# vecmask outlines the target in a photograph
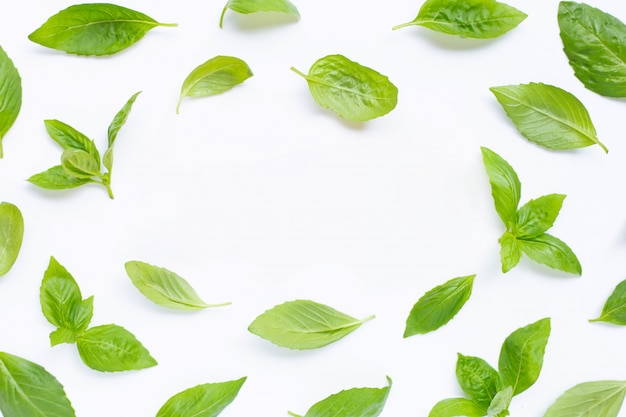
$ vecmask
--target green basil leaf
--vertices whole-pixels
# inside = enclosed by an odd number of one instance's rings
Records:
[[[22,245],[24,230],[24,222],[22,214],[18,207],[13,204],[4,201],[0,205],[0,277],[9,272],[17,259]]]
[[[510,415],[508,408],[510,404],[513,397],[513,389],[510,385],[504,389],[497,392],[489,406],[487,412],[487,417],[502,417]]]
[[[452,279],[443,284],[432,289],[425,293],[417,302],[413,307],[406,321],[406,325],[404,335],[405,338],[416,334],[424,334],[435,330],[449,322],[461,309],[466,302],[470,297],[475,275],[471,275]]]
[[[608,381],[599,381],[585,382],[577,385],[569,389],[556,400],[548,409],[543,417],[617,417],[622,405],[626,391],[626,381]]]
[[[95,370],[105,372],[114,372],[145,369],[157,365],[156,360],[150,355],[148,351],[136,338],[132,333],[122,327],[113,324],[91,327],[77,338],[77,347],[81,358],[87,366]]]
[[[513,387],[513,395],[519,394],[527,389],[534,384],[538,377],[542,368],[544,355],[551,328],[549,318],[545,318],[516,330],[507,337],[502,346],[499,359],[499,370],[504,386],[509,386]]]
[[[68,148],[63,151],[61,158],[61,165],[69,176],[82,179],[89,179],[93,177],[100,177],[98,162],[88,153],[82,150]]]
[[[226,305],[231,303],[216,305],[206,304],[184,278],[169,270],[142,262],[138,261],[129,261],[125,263],[126,271],[134,286],[147,298],[155,303],[166,307],[184,310],[198,310],[206,308]]]
[[[75,188],[93,181],[88,178],[79,178],[69,175],[61,165],[60,164],[38,174],[36,174],[28,178],[29,182],[41,188],[52,190],[57,190]]]
[[[552,227],[559,213],[566,195],[560,194],[550,194],[530,201],[520,208],[514,217],[512,228],[512,234],[519,238],[531,238],[536,237],[544,233]]]
[[[184,97],[205,97],[220,94],[229,90],[253,76],[251,69],[244,61],[238,58],[229,56],[216,56],[195,68],[186,78],[183,83],[176,111],[178,113],[182,101]]]
[[[176,26],[176,24],[166,24],[160,23],[144,14],[118,5],[105,3],[75,4],[50,17],[44,24],[28,36],[30,40],[43,46],[72,54],[83,55],[111,55],[127,48],[143,38],[147,32],[157,26]]]
[[[236,397],[246,379],[245,377],[240,379],[231,381],[216,383],[209,383],[196,386],[183,391],[170,398],[161,408],[155,417],[214,417],[220,414]]]
[[[428,417],[456,417],[460,416],[473,417],[482,417],[486,415],[487,409],[469,399],[463,398],[451,398],[439,401],[431,410]]]
[[[410,22],[396,26],[393,29],[414,25],[420,25],[439,32],[470,38],[485,39],[498,37],[518,26],[528,15],[506,4],[491,0],[427,0],[421,7],[416,18]]]
[[[501,219],[507,227],[510,225],[517,210],[521,196],[521,184],[516,173],[508,162],[506,161],[496,153],[487,148],[481,147],[483,160],[490,182],[496,210]]]
[[[606,322],[621,325],[626,325],[626,279],[618,284],[607,300],[604,306],[600,317],[589,320],[592,322]]]
[[[44,123],[47,131],[51,138],[59,144],[64,150],[71,149],[83,150],[93,157],[98,163],[98,171],[100,168],[100,155],[93,141],[83,134],[72,127],[58,120],[45,120]]]
[[[228,0],[221,14],[219,24],[221,29],[225,12],[229,9],[242,14],[247,14],[261,12],[278,12],[287,14],[299,19],[300,15],[298,9],[288,0]]]
[[[103,158],[103,164],[110,173],[112,171],[113,159],[113,150],[114,144],[121,127],[125,124],[130,113],[133,105],[137,97],[141,92],[137,92],[128,99],[124,106],[117,113],[108,128],[108,146]]]
[[[485,361],[481,358],[469,356],[465,356],[459,353],[456,368],[457,381],[464,392],[472,401],[486,409],[491,404],[499,390],[501,389],[502,383],[499,373]]]
[[[320,348],[341,339],[358,328],[365,322],[375,318],[373,316],[360,320],[340,312],[328,306],[307,300],[295,300],[278,305],[260,315],[247,327],[250,332],[263,338],[279,346],[299,350]]]
[[[590,90],[604,96],[615,97],[626,97],[626,25],[615,17],[598,9],[585,4],[568,1],[563,1],[559,3],[558,22],[560,29],[560,34],[564,47],[564,51],[567,56],[577,78]]]
[[[556,150],[566,150],[584,147],[597,144],[607,153],[608,149],[598,140],[595,128],[585,107],[574,95],[560,88],[540,83],[525,84],[495,87],[491,87],[490,89],[509,117],[513,122],[521,134],[529,140],[545,148]]]
[[[582,268],[578,259],[572,250],[561,240],[544,232],[542,235],[528,239],[517,239],[524,253],[534,261],[554,269],[573,274],[582,275]]]
[[[4,417],[75,417],[75,412],[67,397],[63,387],[56,378],[41,366],[26,359],[0,351],[0,411]]]
[[[385,76],[372,69],[352,61],[341,55],[329,55],[316,61],[311,67],[307,75],[291,67],[292,70],[307,80],[310,92],[316,102],[321,106],[329,109],[346,119],[359,122],[366,121],[385,115],[396,107],[398,90],[394,84]]]
[[[13,125],[19,114],[22,102],[22,91],[21,78],[18,71],[9,57],[4,50],[0,46],[0,158],[3,157],[2,139]]]
[[[519,262],[521,258],[522,254],[522,250],[520,245],[516,237],[509,232],[505,232],[499,240],[501,247],[500,254],[501,258],[502,272],[505,273],[509,271],[516,266]]]
[[[386,402],[392,383],[391,379],[387,376],[388,386],[381,388],[356,388],[340,391],[339,393],[333,394],[310,407],[304,417],[377,417],[382,411]],[[290,415],[300,417],[293,413],[289,413]]]

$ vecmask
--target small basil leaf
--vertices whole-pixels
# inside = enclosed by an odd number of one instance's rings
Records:
[[[144,37],[147,32],[157,26],[176,26],[176,24],[166,24],[160,23],[144,14],[118,5],[105,3],[75,4],[50,17],[44,24],[28,36],[30,40],[43,46],[72,54],[83,55],[111,55],[127,48]]]
[[[122,108],[117,113],[108,128],[108,146],[103,158],[103,164],[110,173],[112,171],[113,159],[113,150],[114,144],[121,127],[125,124],[130,113],[133,105],[137,97],[141,92],[138,92],[131,96]]]
[[[145,297],[159,305],[171,308],[186,310],[198,310],[210,307],[214,307],[219,306],[206,304],[184,278],[169,270],[138,261],[129,261],[125,263],[126,271],[133,284]]]
[[[231,381],[216,383],[209,383],[196,386],[183,391],[170,398],[161,408],[155,417],[214,417],[220,414],[237,396],[246,379],[245,377],[240,379]]]
[[[49,136],[66,150],[67,149],[72,149],[83,150],[93,157],[98,163],[98,170],[100,167],[100,155],[93,141],[83,134],[72,127],[58,120],[45,120],[44,123]]]
[[[5,417],[29,417],[33,416],[46,417],[75,417],[75,412],[67,397],[63,387],[55,377],[38,364],[4,352],[0,352],[0,412]]]
[[[98,163],[90,154],[82,150],[68,148],[63,151],[61,158],[61,165],[69,176],[81,179],[89,179],[93,177],[99,177],[100,175]]]
[[[457,417],[461,416],[472,417],[484,417],[487,412],[486,408],[466,398],[450,398],[439,401],[431,410],[428,417]]]
[[[471,275],[452,279],[441,285],[430,290],[423,295],[413,307],[406,322],[406,326],[404,334],[404,338],[417,334],[423,334],[435,330],[449,322],[461,309],[471,295],[472,288],[475,275]]]
[[[527,239],[517,239],[524,253],[534,261],[554,269],[573,274],[582,275],[582,268],[576,256],[569,246],[559,239],[544,232],[542,235]]]
[[[519,238],[531,238],[536,237],[544,233],[552,227],[559,213],[566,195],[560,194],[550,194],[530,201],[520,208],[515,215],[512,230],[513,235]]]
[[[522,249],[515,236],[508,232],[505,232],[499,240],[501,247],[500,254],[501,258],[502,272],[505,273],[509,271],[516,266],[519,262],[521,258],[522,254]]]
[[[498,368],[504,385],[513,387],[513,395],[519,394],[527,389],[534,384],[538,377],[542,368],[544,355],[550,332],[551,327],[549,318],[545,318],[516,330],[507,337],[503,343],[500,353]]]
[[[56,330],[50,333],[49,337],[51,346],[53,347],[60,344],[75,344],[77,335],[74,331],[64,328],[57,328]]]
[[[291,67],[292,70],[307,80],[310,92],[316,102],[321,106],[329,109],[346,119],[359,122],[366,121],[385,115],[396,107],[398,91],[397,87],[385,76],[370,68],[357,63],[341,55],[329,55],[316,61],[311,67],[307,75]]]
[[[36,174],[28,178],[29,182],[41,188],[52,190],[57,190],[75,188],[93,181],[88,178],[79,178],[69,175],[61,165],[59,165],[51,168],[38,174]]]
[[[516,173],[508,162],[504,160],[501,156],[487,148],[481,147],[483,160],[490,182],[496,210],[501,219],[507,227],[510,225],[517,210],[521,196],[521,184]]]
[[[95,370],[105,372],[114,372],[143,369],[158,365],[156,361],[148,351],[136,338],[132,333],[122,327],[113,324],[91,327],[77,338],[77,347],[81,358],[86,365]]]
[[[184,97],[205,97],[220,94],[229,90],[253,76],[252,72],[248,65],[242,60],[236,57],[224,56],[216,56],[195,68],[186,78],[183,83],[176,111],[178,113],[182,101]]]
[[[480,405],[481,407],[486,408],[491,404],[499,390],[501,389],[502,383],[500,376],[496,370],[484,360],[477,357],[465,356],[459,353],[456,368],[457,381],[464,392],[473,402]]]
[[[626,381],[608,381],[599,381],[585,382],[577,385],[569,389],[556,400],[548,409],[543,417],[617,417],[622,405],[626,392]]]
[[[531,141],[545,148],[556,150],[566,150],[584,147],[597,144],[607,153],[608,149],[598,140],[595,128],[585,107],[574,95],[560,88],[540,83],[525,84],[495,87],[489,88],[522,135]]]
[[[22,245],[24,230],[24,222],[22,214],[18,207],[13,204],[3,201],[0,205],[0,276],[4,275],[10,271],[18,257]]]
[[[487,417],[501,417],[508,416],[509,414],[508,408],[510,404],[513,397],[513,389],[510,385],[504,389],[497,392],[489,406],[487,412]]]
[[[22,89],[21,78],[17,70],[12,61],[3,49],[0,46],[0,158],[3,157],[2,139],[13,125],[19,114],[22,102]]]
[[[619,325],[626,325],[626,279],[618,284],[605,303],[600,317],[590,320],[592,322],[599,322],[599,321],[611,323]]]
[[[558,22],[560,29],[560,34],[564,47],[564,51],[567,56],[577,78],[590,90],[604,96],[613,97],[626,97],[626,25],[615,17],[598,9],[585,4],[568,1],[563,1],[559,3]]]
[[[485,39],[498,37],[518,26],[528,15],[506,4],[492,0],[427,0],[420,9],[417,16],[413,21],[393,27],[393,29],[414,25],[420,25],[439,32],[470,38]]]
[[[261,12],[276,12],[285,13],[295,17],[299,20],[300,16],[298,9],[288,0],[228,0],[221,14],[219,24],[220,28],[222,27],[224,16],[227,10],[229,9],[242,14],[247,14]]]
[[[247,327],[250,332],[263,338],[279,346],[299,350],[320,348],[341,339],[358,328],[365,322],[375,318],[373,316],[360,320],[340,312],[328,306],[308,300],[295,300],[278,305],[260,315]]]

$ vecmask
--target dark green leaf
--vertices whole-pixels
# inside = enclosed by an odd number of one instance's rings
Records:
[[[141,92],[138,92],[132,95],[122,108],[115,116],[108,128],[108,146],[103,158],[103,163],[109,173],[112,171],[113,159],[113,150],[114,144],[120,129],[125,124],[130,113],[133,105],[137,97]]]
[[[481,147],[483,160],[490,182],[496,210],[501,219],[507,227],[510,225],[517,210],[521,196],[521,184],[516,173],[510,165],[504,159],[494,152],[487,148]]]
[[[22,91],[21,78],[15,66],[4,50],[0,46],[0,158],[3,157],[2,139],[13,125],[19,114],[22,102]]]
[[[556,269],[561,271],[578,275],[582,275],[582,268],[575,254],[564,242],[553,236],[546,233],[530,239],[517,239],[524,253],[530,258],[536,262],[543,264],[551,268]]]
[[[95,159],[98,163],[98,170],[100,167],[100,155],[93,141],[83,134],[72,127],[58,120],[45,120],[44,123],[47,131],[51,138],[65,149],[76,149],[85,151]]]
[[[75,188],[93,181],[88,178],[78,178],[71,176],[65,171],[60,164],[40,173],[32,176],[28,179],[29,182],[37,186],[45,189],[56,190]]]
[[[509,232],[505,232],[499,240],[501,247],[500,254],[501,258],[502,272],[505,273],[509,271],[516,266],[519,262],[521,258],[522,254],[522,250],[520,245],[516,237]]]
[[[617,417],[622,405],[626,391],[626,381],[593,381],[579,384],[569,389],[556,400],[548,409],[543,417]]]
[[[0,277],[9,272],[17,259],[21,248],[24,231],[24,222],[22,214],[18,207],[13,204],[4,201],[0,205]]]
[[[602,313],[598,318],[589,321],[595,322],[599,321],[612,323],[619,325],[626,325],[626,279],[618,284],[607,300],[603,308]]]
[[[100,175],[98,163],[90,154],[82,150],[69,148],[63,151],[61,158],[61,165],[68,175],[75,178],[84,179],[90,179],[93,177],[99,177]]]
[[[288,0],[228,0],[222,12],[219,24],[220,28],[222,27],[223,19],[226,11],[229,9],[242,14],[247,14],[261,12],[275,12],[286,13],[299,19],[300,15],[298,9]]]
[[[466,398],[451,398],[439,401],[431,410],[428,417],[457,417],[461,416],[472,417],[483,417],[487,414],[487,409]]]
[[[155,417],[214,417],[220,414],[236,397],[246,378],[236,380],[218,383],[208,383],[190,388],[179,393],[170,398],[161,408]]]
[[[512,227],[512,234],[519,238],[526,239],[536,237],[544,233],[552,227],[559,213],[566,196],[561,194],[550,194],[530,201],[520,208],[515,215]]]
[[[466,395],[475,403],[486,409],[492,402],[494,398],[502,386],[501,378],[497,371],[482,359],[477,357],[465,356],[459,353],[456,368],[456,374],[458,383]]]

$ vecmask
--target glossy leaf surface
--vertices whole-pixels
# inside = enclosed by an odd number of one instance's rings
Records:
[[[561,209],[564,200],[566,196],[562,194],[550,194],[530,201],[523,205],[516,213],[512,227],[512,233],[519,238],[532,238],[542,234],[552,227]]]
[[[18,257],[22,244],[24,232],[24,220],[21,212],[18,207],[11,203],[3,202],[0,205],[0,277],[6,274],[10,271]]]
[[[483,162],[489,178],[496,210],[505,225],[509,226],[517,210],[521,196],[521,184],[516,173],[509,163],[503,159],[500,155],[485,147],[481,147]]]
[[[237,380],[217,383],[209,383],[196,386],[183,391],[170,398],[161,408],[155,417],[214,417],[220,414],[237,396],[246,379],[245,377]]]
[[[593,322],[599,321],[611,323],[619,325],[626,325],[626,279],[618,284],[605,303],[601,314],[598,318],[589,320]]]
[[[288,0],[228,0],[222,12],[220,19],[219,26],[222,27],[224,15],[228,9],[229,9],[242,14],[247,14],[261,12],[276,12],[285,13],[293,16],[299,19],[300,15],[299,12],[295,5]]]
[[[44,122],[46,130],[51,138],[60,145],[61,145],[64,150],[71,149],[81,150],[86,152],[94,158],[98,163],[98,168],[99,170],[100,154],[96,147],[95,143],[85,135],[69,125],[63,122],[56,120],[45,120]]]
[[[93,181],[88,178],[78,178],[70,175],[66,171],[60,164],[40,173],[33,175],[27,179],[29,182],[37,186],[45,189],[54,190],[68,189],[75,188]]]
[[[527,239],[517,239],[524,253],[535,262],[542,264],[554,269],[577,275],[582,275],[582,268],[577,257],[570,247],[564,242],[549,234],[545,233],[539,236]]]
[[[470,417],[484,417],[488,411],[485,408],[466,398],[450,398],[439,401],[431,410],[428,417],[457,417],[461,416]]]
[[[484,408],[489,407],[497,393],[501,389],[502,383],[499,373],[494,368],[481,358],[458,354],[458,358],[456,366],[456,374],[458,383],[466,395],[474,402]]]
[[[116,114],[109,126],[107,132],[107,149],[104,154],[103,159],[103,164],[109,172],[109,180],[110,178],[110,172],[112,171],[113,159],[113,154],[114,144],[120,130],[126,122],[129,115],[132,109],[132,107],[136,99],[141,92],[137,92],[131,96],[120,110]]]
[[[2,139],[13,125],[19,114],[22,103],[22,89],[21,78],[18,71],[13,62],[4,50],[0,46],[0,158],[3,157]]]
[[[515,236],[509,232],[505,232],[499,240],[500,246],[501,246],[500,253],[502,272],[505,273],[509,271],[517,265],[521,259],[522,253],[521,245]]]

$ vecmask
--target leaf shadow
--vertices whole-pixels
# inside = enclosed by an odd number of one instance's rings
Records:
[[[233,23],[237,28],[239,30],[251,32],[270,28],[287,24],[294,24],[298,22],[299,18],[288,13],[272,12],[259,12],[248,14],[242,14],[230,11],[227,11],[224,17],[223,27]]]

